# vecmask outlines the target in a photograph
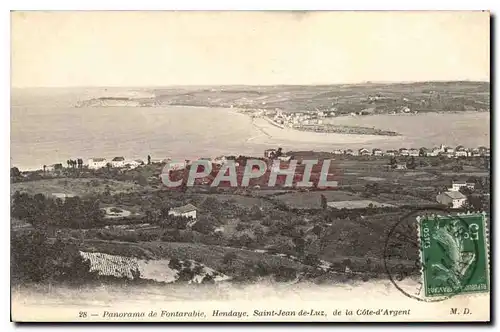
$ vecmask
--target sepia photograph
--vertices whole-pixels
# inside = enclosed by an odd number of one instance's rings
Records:
[[[11,11],[10,148],[10,268],[11,322],[490,322],[491,123],[490,50],[491,12],[486,11]]]

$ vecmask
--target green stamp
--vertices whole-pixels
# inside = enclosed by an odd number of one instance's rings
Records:
[[[476,213],[451,216],[442,216],[434,215],[417,218],[419,229],[423,284],[426,297],[450,296],[467,293],[480,293],[489,292],[489,268],[488,245],[486,227],[486,214]]]

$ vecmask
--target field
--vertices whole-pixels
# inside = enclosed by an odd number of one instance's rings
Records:
[[[384,203],[380,203],[375,201],[369,200],[358,200],[356,201],[342,201],[330,202],[329,201],[328,206],[333,208],[340,209],[346,208],[347,209],[360,209],[370,207],[370,206],[375,207],[393,207],[395,206],[390,204]]]
[[[294,268],[298,270],[305,267],[304,265],[286,258],[248,250],[195,243],[165,242],[142,242],[135,244],[125,242],[113,241],[99,241],[91,240],[84,243],[82,247],[86,250],[92,249],[92,251],[106,253],[112,255],[117,255],[152,260],[176,258],[180,260],[192,260],[228,275],[234,274],[235,270],[239,274],[244,273],[245,269],[260,262],[264,262],[272,268],[285,267]],[[229,253],[235,253],[235,258],[230,265],[224,263],[224,256]]]
[[[54,193],[59,193],[70,194],[78,196],[83,196],[92,195],[105,192],[108,188],[110,194],[115,194],[123,192],[131,192],[142,187],[131,182],[125,182],[113,180],[96,178],[94,179],[87,178],[83,179],[75,178],[65,178],[63,179],[48,179],[25,182],[19,182],[11,184],[11,194],[17,191],[29,193],[33,195],[39,193],[50,196]]]
[[[328,191],[306,192],[296,192],[275,196],[273,199],[284,203],[291,208],[308,209],[321,208],[321,195],[324,195],[328,201],[358,200],[362,198],[354,194],[347,192],[342,191],[338,191]]]
[[[90,261],[91,265],[90,272],[94,271],[103,276],[111,276],[119,278],[126,278],[131,280],[138,279],[153,280],[159,282],[171,283],[177,281],[179,277],[180,268],[173,268],[168,264],[172,261],[167,259],[151,260],[139,259],[135,257],[128,257],[117,255],[112,255],[96,252],[80,252],[83,259]],[[186,281],[189,283],[193,282],[200,283],[206,275],[212,276],[216,282],[228,279],[227,276],[221,275],[212,269],[193,261],[178,261],[179,267],[186,268],[197,272],[193,277]]]
[[[337,113],[346,113],[355,112],[370,107],[387,110],[402,105],[425,112],[440,110],[459,110],[459,106],[467,106],[474,110],[489,109],[489,82],[422,82],[420,83],[394,84],[380,84],[374,83],[343,85],[301,86],[242,86],[194,88],[187,91],[167,89],[154,89],[155,99],[160,103],[170,105],[188,105],[222,107],[253,108],[264,108],[268,109],[281,108],[288,112],[309,110],[337,108]],[[376,95],[380,97],[371,100],[367,97]]]

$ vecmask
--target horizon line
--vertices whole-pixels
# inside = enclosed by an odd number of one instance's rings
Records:
[[[77,86],[79,85],[53,86],[10,86],[11,89],[49,88],[157,88],[180,87],[209,87],[214,86],[223,87],[246,86],[256,87],[259,86],[267,87],[278,86],[339,86],[352,85],[375,84],[385,84],[389,85],[396,84],[407,84],[430,83],[491,83],[491,80],[476,80],[459,79],[455,80],[433,80],[411,81],[367,81],[343,83],[316,83],[302,84],[298,83],[294,84],[279,83],[271,84],[246,84],[242,83],[220,84],[181,84],[159,85],[85,85]]]

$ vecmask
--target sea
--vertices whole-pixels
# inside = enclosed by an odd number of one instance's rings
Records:
[[[223,155],[263,156],[264,149],[281,147],[286,151],[308,150],[329,151],[338,148],[369,148],[432,147],[440,144],[461,145],[468,147],[489,146],[490,136],[490,114],[486,112],[478,113],[424,114],[409,116],[368,116],[355,119],[339,119],[339,124],[370,126],[385,129],[391,129],[401,133],[397,138],[365,135],[324,134],[300,132],[289,129],[284,130],[267,125],[262,126],[248,116],[231,109],[181,106],[159,107],[99,107],[75,108],[76,102],[92,95],[92,90],[79,91],[64,89],[16,89],[11,92],[11,167],[15,166],[22,170],[35,170],[54,163],[65,163],[69,159],[103,157],[109,159],[120,155],[128,159],[147,159],[148,154],[155,159],[193,159]]]

